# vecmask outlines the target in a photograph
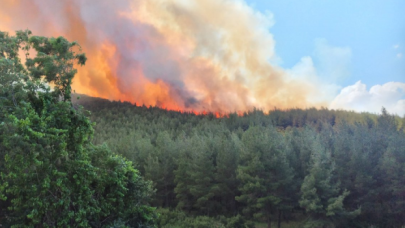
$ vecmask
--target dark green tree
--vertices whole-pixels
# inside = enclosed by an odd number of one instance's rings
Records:
[[[381,189],[381,196],[385,196],[383,202],[385,205],[385,210],[386,218],[383,224],[388,227],[388,226],[395,227],[399,227],[405,224],[405,220],[403,216],[402,216],[405,212],[405,166],[404,168],[405,160],[405,134],[403,131],[399,131],[391,135],[389,144],[387,149],[381,161],[382,174],[384,177],[384,185]]]
[[[188,209],[189,210],[193,209],[202,214],[208,215],[212,212],[214,207],[216,207],[217,202],[210,201],[214,195],[212,191],[214,180],[214,172],[215,170],[213,162],[212,153],[208,146],[208,138],[200,135],[194,134],[190,139],[186,140],[179,157],[178,164],[178,168],[175,172],[176,176],[175,178],[176,186],[175,190],[178,200],[178,208]]]
[[[194,198],[190,191],[190,188],[194,182],[190,174],[190,171],[193,170],[193,149],[194,149],[192,145],[191,140],[184,138],[186,137],[181,137],[176,141],[179,146],[179,156],[177,162],[177,168],[174,172],[175,176],[175,184],[176,186],[174,190],[176,194],[177,202],[178,200],[177,208],[189,212],[192,210],[194,202]]]
[[[280,214],[282,210],[288,209],[288,205],[289,197],[286,190],[293,179],[293,173],[288,163],[285,151],[287,148],[284,140],[281,134],[277,132],[275,128],[271,127],[266,128],[258,126],[251,126],[244,134],[242,140],[244,147],[240,153],[240,164],[238,168],[238,178],[240,181],[240,187],[241,195],[235,198],[239,201],[246,204],[245,213],[251,214],[257,219],[263,219],[267,222],[267,226],[271,227],[272,216],[276,213]]]
[[[350,193],[346,190],[342,191],[340,188],[340,183],[335,174],[335,164],[330,154],[321,143],[318,136],[311,142],[312,146],[312,151],[309,172],[302,183],[301,190],[301,199],[299,202],[301,207],[308,213],[309,217],[305,227],[318,228],[346,227],[346,222],[360,214],[360,209],[353,211],[349,211],[344,208],[344,200]]]
[[[238,213],[239,205],[235,199],[240,193],[238,189],[239,181],[236,176],[237,176],[237,169],[240,149],[242,146],[240,139],[234,134],[228,136],[224,134],[220,134],[214,138],[214,149],[216,150],[215,169],[215,183],[211,190],[212,190],[214,197],[215,201],[219,202],[220,206],[220,210],[221,214],[229,214],[233,215]]]
[[[154,203],[158,206],[163,207],[175,207],[176,205],[174,189],[174,171],[176,168],[175,160],[177,159],[176,147],[174,142],[166,131],[161,131],[158,135],[156,143],[155,151],[151,152],[148,156],[145,163],[145,177],[148,179],[153,181],[156,190],[155,199]]]

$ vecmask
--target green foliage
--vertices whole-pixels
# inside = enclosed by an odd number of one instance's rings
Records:
[[[288,189],[292,183],[293,177],[293,171],[289,166],[287,158],[287,148],[284,140],[281,134],[271,127],[267,128],[254,126],[248,129],[243,135],[242,140],[244,147],[241,153],[240,164],[238,168],[238,178],[241,183],[239,188],[242,194],[236,197],[237,200],[246,204],[244,211],[248,214],[252,214],[256,219],[266,219],[269,224],[271,223],[271,215],[275,212],[288,209],[292,209],[289,205],[289,193]]]
[[[164,228],[213,228],[211,227],[218,228],[254,228],[254,224],[246,220],[241,216],[239,215],[232,217],[227,218],[223,216],[219,216],[215,218],[206,216],[198,216],[194,217],[188,216],[185,212],[181,211],[172,211],[168,209],[160,209],[158,211],[160,215],[158,221],[159,227]]]
[[[299,202],[301,207],[305,209],[306,212],[310,214],[306,227],[333,227],[337,226],[346,227],[347,220],[355,218],[361,212],[360,208],[354,211],[348,211],[344,208],[343,201],[350,193],[345,189],[341,194],[339,181],[335,176],[334,172],[335,168],[335,164],[332,159],[330,153],[325,150],[321,145],[318,137],[311,142],[313,147],[312,151],[310,169],[301,186],[301,199]]]
[[[146,178],[153,181],[155,189],[157,189],[155,196],[155,200],[154,204],[157,206],[164,207],[176,206],[174,204],[175,195],[174,190],[174,171],[176,167],[173,160],[177,158],[177,148],[175,144],[171,139],[167,132],[160,132],[157,137],[155,150],[151,150],[147,155],[144,166]]]
[[[114,102],[83,96],[78,101],[71,93],[71,83],[76,71],[73,66],[83,65],[86,59],[79,46],[64,39],[32,36],[29,31],[18,31],[14,37],[0,31],[0,204],[0,225],[7,227],[154,227],[156,219],[160,227],[254,227],[250,220],[267,225],[313,227],[400,227],[405,225],[404,177],[405,119],[391,115],[383,108],[381,115],[312,108],[308,109],[274,110],[268,113],[255,109],[238,116],[235,112],[220,119],[211,114],[201,115],[162,110],[156,107],[139,107],[126,102]],[[92,112],[91,121],[79,103]],[[159,208],[159,219],[148,202]],[[18,57],[25,52],[25,65]]]
[[[160,215],[158,221],[159,227],[166,228],[209,228],[213,227],[218,228],[225,228],[224,224],[223,224],[219,221],[217,221],[213,218],[212,218],[205,216],[189,217],[185,212],[179,211],[171,211],[167,209],[163,209],[159,210]]]
[[[193,221],[198,217],[205,221],[213,218],[226,226],[217,216],[233,217],[243,213],[243,219],[254,220],[260,226],[264,223],[284,227],[309,227],[400,227],[405,225],[404,180],[404,118],[391,115],[385,110],[379,115],[338,110],[316,109],[271,110],[268,114],[256,109],[239,115],[233,113],[220,119],[210,115],[199,115],[163,110],[156,107],[147,107],[83,96],[78,102],[92,112],[91,119],[97,123],[92,141],[96,145],[106,143],[113,150],[130,159],[146,178],[153,181],[156,194],[153,199],[153,206],[179,210]]]
[[[372,225],[382,227],[399,227],[405,223],[401,215],[405,209],[405,204],[402,199],[403,187],[404,140],[403,119],[384,112],[380,115],[321,109],[293,110],[286,111],[276,110],[266,114],[257,109],[240,116],[233,114],[223,118],[162,110],[155,107],[139,107],[128,103],[114,102],[83,96],[78,102],[92,111],[92,119],[96,121],[94,143],[99,144],[105,141],[109,146],[134,162],[138,168],[148,179],[153,181],[156,192],[153,202],[154,206],[181,210],[183,217],[177,221],[202,217],[206,219],[214,218],[226,226],[217,216],[221,215],[231,217],[243,213],[243,219],[252,219],[259,223],[265,222],[277,225],[295,227],[305,223],[307,227],[366,227]]]
[[[0,153],[4,160],[0,162],[1,182],[0,195],[6,207],[2,207],[0,222],[13,227],[107,227],[120,222],[129,227],[153,226],[154,209],[146,205],[151,195],[151,183],[144,181],[128,160],[113,154],[105,147],[92,145],[90,141],[93,133],[92,123],[81,108],[72,106],[71,100],[71,82],[76,71],[73,67],[74,62],[80,65],[85,64],[86,58],[82,53],[75,54],[76,43],[71,43],[62,37],[51,38],[32,36],[30,31],[18,31],[14,37],[0,31],[0,79],[1,83],[0,98]],[[20,49],[26,52],[26,63],[24,68],[18,55]],[[28,54],[32,47],[37,56],[30,58]]]

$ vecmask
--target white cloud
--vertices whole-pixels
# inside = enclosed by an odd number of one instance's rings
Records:
[[[401,45],[397,44],[393,46],[394,49],[398,49],[400,46]]]
[[[388,112],[400,115],[405,115],[405,83],[399,82],[389,82],[382,85],[376,85],[367,90],[367,86],[359,81],[352,85],[348,86],[342,89],[339,95],[335,97],[335,98],[330,105],[330,108],[337,109],[348,109],[361,112],[364,111],[376,113],[380,112],[382,107],[385,107],[388,111]]]
[[[397,58],[402,58],[403,54],[401,53],[399,53],[395,56],[397,56]]]

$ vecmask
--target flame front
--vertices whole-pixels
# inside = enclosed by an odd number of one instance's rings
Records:
[[[0,29],[10,31],[28,28],[36,35],[53,36],[64,36],[71,40],[78,40],[88,57],[87,66],[79,68],[73,86],[76,92],[114,100],[121,100],[148,106],[156,106],[172,110],[200,112],[214,112],[218,117],[221,113],[246,111],[254,107],[263,109],[317,106],[324,105],[326,101],[319,101],[320,92],[316,84],[305,79],[293,77],[285,70],[270,63],[275,58],[274,49],[275,43],[269,29],[272,24],[270,17],[256,12],[241,0],[189,0],[123,0],[113,1],[105,0],[91,1],[69,0],[3,0],[0,12]]]

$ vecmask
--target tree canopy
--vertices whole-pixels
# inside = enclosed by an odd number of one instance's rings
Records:
[[[219,118],[209,115],[198,115],[165,110],[154,107],[137,106],[126,102],[120,102],[82,96],[76,101],[92,112],[92,120],[97,123],[93,143],[98,144],[105,142],[114,150],[131,160],[146,178],[153,181],[157,193],[154,197],[153,205],[164,210],[159,223],[164,227],[187,227],[179,224],[186,224],[190,227],[209,227],[201,224],[218,222],[227,227],[249,227],[248,220],[264,223],[260,226],[293,227],[400,227],[405,224],[402,214],[405,209],[403,198],[405,178],[403,174],[405,133],[404,128],[405,119],[388,113],[384,108],[380,115],[337,110],[315,109],[272,110],[269,114],[256,109],[242,115],[232,114]],[[191,217],[195,218],[194,223],[190,222]]]
[[[71,85],[76,71],[75,66],[85,65],[86,57],[76,42],[69,42],[64,37],[53,38],[33,36],[30,31],[17,31],[15,37],[0,31],[0,154],[2,158],[0,162],[1,181],[0,186],[0,195],[3,201],[0,206],[0,224],[13,227],[149,227],[154,226],[154,209],[147,204],[152,192],[152,184],[142,178],[131,162],[111,152],[105,145],[95,146],[91,143],[93,132],[93,125],[83,109],[71,103]],[[24,55],[26,61],[22,62],[20,55]]]
[[[77,43],[61,38],[33,37],[29,31],[19,31],[13,36],[0,31],[0,202],[0,225],[7,227],[197,227],[255,228],[255,221],[259,227],[282,227],[287,224],[291,227],[339,228],[348,227],[405,227],[405,174],[405,119],[388,113],[384,108],[380,114],[358,113],[340,110],[314,109],[273,110],[268,113],[255,109],[239,115],[234,112],[217,119],[214,114],[200,115],[171,111],[122,102],[112,101],[73,94],[71,87],[77,67],[86,63],[86,58]]]

